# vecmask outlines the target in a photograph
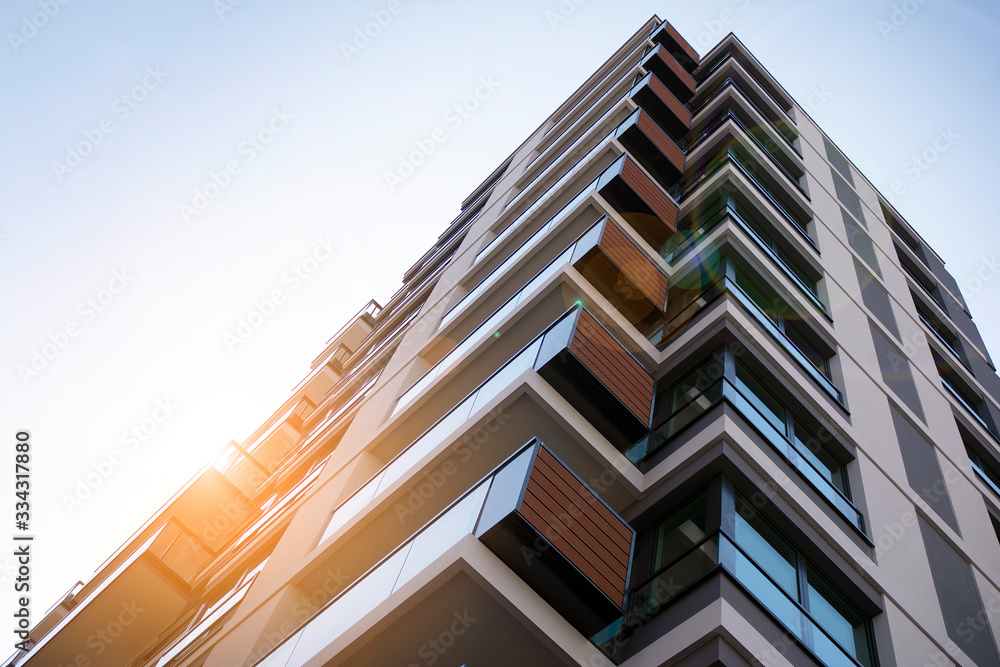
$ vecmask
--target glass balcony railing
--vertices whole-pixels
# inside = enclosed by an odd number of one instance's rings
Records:
[[[606,81],[614,75],[615,70],[623,63],[632,60],[639,49],[643,48],[644,44],[639,44],[626,56],[606,75],[591,90],[599,89]],[[545,133],[545,137],[554,129],[579,106],[585,101],[586,96],[576,104],[561,115]],[[627,69],[604,94],[602,98],[615,88],[621,81],[634,72],[635,68],[633,67]],[[584,117],[589,111],[600,99],[595,103],[590,105],[587,112],[582,113],[577,117]],[[562,131],[559,136],[565,133],[572,124]],[[556,140],[547,143],[547,147],[553,145]]]
[[[752,96],[746,92],[737,80],[729,75],[718,84],[706,95],[706,99],[695,111],[693,115],[697,115],[707,104],[716,99],[726,86],[730,86],[739,92],[761,117],[770,123],[786,143],[802,158],[802,153],[794,144],[797,135],[787,124],[783,119],[776,118],[775,114],[766,112]],[[727,59],[723,59],[712,68],[712,72],[722,65]],[[787,113],[778,105],[784,117],[788,117]]]
[[[635,68],[630,68],[621,75],[610,88],[589,106],[578,118],[585,118],[594,109],[607,100],[615,91],[619,85],[635,72]],[[539,158],[543,156],[577,124],[576,122],[568,124],[559,135],[546,144],[537,155],[533,157],[525,168],[526,172]],[[587,131],[584,131],[581,137],[585,136],[590,127],[596,126],[603,120],[617,107],[619,102],[628,95],[628,90],[617,99],[601,117],[589,126]],[[577,139],[573,144],[574,147],[581,140]],[[552,126],[558,126],[558,122]],[[532,181],[537,180],[537,176]]]
[[[591,166],[591,158],[605,148],[610,142],[615,130],[613,129],[602,138],[590,151],[579,160],[564,174],[538,197],[535,202],[521,213],[481,250],[477,254],[473,262],[473,266],[477,265],[480,261],[513,234],[529,218],[548,202],[550,196],[561,189],[587,167]],[[554,220],[570,207],[593,183],[587,186],[569,203],[564,206],[551,218]]]
[[[794,176],[775,154],[775,150],[764,143],[758,135],[750,130],[747,126],[732,110],[727,108],[722,114],[700,132],[699,142],[691,146],[692,149],[701,143],[726,122],[730,120],[739,127],[761,152],[768,156],[771,162],[785,177],[795,187],[808,199],[808,195],[798,178]]]
[[[726,573],[804,648],[826,667],[862,667],[861,663],[794,599],[734,540],[720,530],[705,537],[687,551],[634,588],[630,598],[626,616],[591,639],[607,653],[614,655],[615,645],[625,643],[619,638],[626,636],[632,626],[638,626],[671,602],[680,597],[705,577],[721,569]]]
[[[699,223],[694,235],[678,234],[663,252],[664,260],[674,265],[697,246],[698,239],[706,235],[728,216],[738,225],[773,262],[800,291],[802,295],[824,314],[827,319],[833,321],[826,306],[819,298],[818,284],[800,265],[798,261],[780,248],[754,219],[753,215],[731,195],[725,195],[715,206],[709,207],[704,216],[705,220]]]
[[[414,468],[415,464],[467,423],[471,416],[495,398],[518,377],[529,369],[538,370],[570,344],[577,320],[576,316],[582,309],[576,305],[560,317],[525,347],[402,451],[335,509],[321,538],[321,543],[330,538],[405,474]]]
[[[414,464],[466,423],[472,414],[499,394],[515,378],[525,371],[534,367],[545,334],[542,334],[513,358],[505,364],[488,379],[393,459],[366,483],[336,508],[320,541],[325,541],[372,502],[378,495],[412,468]]]
[[[724,289],[735,297],[738,302],[750,313],[823,390],[843,406],[843,399],[842,394],[827,375],[830,367],[826,359],[825,369],[821,369],[814,360],[820,358],[819,353],[808,349],[803,342],[802,347],[791,339],[786,333],[779,328],[771,317],[734,281],[727,277],[724,282]]]
[[[957,402],[961,404],[968,414],[974,418],[982,427],[996,439],[1000,440],[996,431],[982,416],[977,406],[973,404],[973,399],[967,396],[967,393],[958,388],[943,374],[939,374],[942,385],[947,391]]]
[[[730,146],[726,151],[713,161],[704,171],[698,180],[704,180],[711,176],[727,164],[731,164],[747,178],[764,197],[795,230],[818,252],[818,246],[803,224],[779,200],[773,189],[757,178],[755,169],[746,165],[746,161]],[[692,191],[694,187],[690,187],[687,192]]]
[[[295,633],[254,665],[258,667],[301,667],[348,629],[359,619],[370,612],[427,566],[466,536],[474,533],[493,478],[491,477],[474,488],[410,539],[347,588]]]
[[[522,288],[508,300],[430,369],[400,396],[392,413],[394,415],[423,393],[435,380],[453,369],[458,360],[484,340],[496,332],[496,328],[503,319],[513,311],[534,292],[536,288],[543,284],[563,266],[572,260],[577,243],[572,244],[537,274]],[[478,287],[465,298],[471,301],[483,292]],[[543,236],[548,227],[538,231],[537,235]],[[456,315],[465,308],[457,310],[453,309]],[[533,244],[531,239],[526,245]]]
[[[645,459],[666,447],[673,439],[718,405],[724,401],[742,415],[746,421],[842,515],[864,535],[865,531],[863,515],[834,483],[829,470],[814,463],[816,455],[807,448],[800,437],[791,437],[781,430],[756,407],[755,402],[746,396],[728,378],[720,378],[672,413],[653,431],[652,435],[641,440],[625,453],[626,457],[637,465]]]
[[[513,252],[510,256],[488,275],[443,316],[438,330],[448,327],[468,306],[476,301],[481,295],[494,286],[499,279],[508,275],[511,268],[524,257],[553,229],[559,225],[572,210],[597,186],[597,178],[581,190],[574,198]]]
[[[255,667],[302,667],[364,616],[373,610],[467,535],[481,536],[503,517],[490,515],[490,507],[506,505],[512,495],[516,499],[534,459],[538,441],[532,440],[482,481],[478,483],[367,572],[337,595],[292,635],[255,663]],[[511,481],[522,480],[516,488],[511,486]]]

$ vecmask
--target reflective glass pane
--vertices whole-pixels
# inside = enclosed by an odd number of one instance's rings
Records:
[[[541,344],[541,339],[537,339],[530,346],[509,362],[485,384],[481,388],[475,397],[475,401],[470,413],[477,411],[505,389],[514,379],[527,369],[532,368]]]
[[[826,480],[833,484],[836,488],[846,495],[847,491],[845,481],[844,466],[821,444],[817,438],[795,418],[794,425],[796,450],[812,464]]]
[[[793,634],[800,639],[804,638],[803,628],[805,619],[801,611],[788,596],[766,576],[763,571],[741,552],[737,551],[735,562],[735,578],[754,595],[766,609],[770,612]]]
[[[288,663],[288,667],[300,667],[388,597],[391,592],[407,554],[405,547],[369,573],[354,586],[316,616],[301,632],[301,636]]]
[[[860,614],[854,611],[850,605],[810,566],[807,570],[808,592],[808,609],[812,618],[824,628],[839,645],[865,665],[870,665],[869,644],[867,626]]]
[[[534,290],[547,281],[550,277],[556,273],[568,262],[572,252],[572,246],[560,255],[544,269],[523,288],[519,294],[517,301],[519,305],[534,292]]]
[[[336,509],[320,541],[323,542],[344,525],[363,508],[368,505],[374,496],[384,472],[379,474],[367,483]]]
[[[706,530],[707,497],[703,494],[665,520],[658,527],[656,533],[656,542],[654,548],[654,555],[653,572],[671,563],[705,537]]]
[[[829,377],[830,371],[829,359],[820,351],[800,328],[800,324],[786,320],[784,332],[786,336],[805,358],[825,376]]]
[[[534,447],[529,447],[512,460],[493,476],[489,492],[476,533],[479,537],[514,510],[526,481],[529,467],[533,461]]]
[[[452,508],[437,519],[413,540],[412,545],[393,590],[397,589],[429,565],[466,535],[473,531],[489,487],[489,482],[482,484]]]
[[[736,503],[735,532],[736,542],[758,565],[764,571],[794,599],[798,600],[798,592],[795,551],[762,520],[757,510],[742,498],[737,496]]]
[[[376,494],[387,488],[413,467],[414,463],[423,457],[451,435],[458,427],[465,423],[470,413],[470,408],[475,396],[470,396],[457,406],[428,431],[403,452],[385,469],[383,478],[377,489]]]
[[[775,398],[771,392],[764,387],[744,364],[737,362],[735,383],[738,389],[744,396],[782,435],[786,434],[785,415],[785,410],[781,403]]]
[[[784,310],[784,303],[773,294],[771,290],[766,289],[760,284],[759,279],[738,266],[736,274],[736,283],[759,309],[773,322],[777,323],[779,314]]]
[[[718,562],[718,547],[717,538],[712,538],[680,557],[666,568],[647,584],[635,592],[632,601],[632,617],[639,618],[654,611],[659,607],[668,603],[683,592],[700,577],[714,568]]]

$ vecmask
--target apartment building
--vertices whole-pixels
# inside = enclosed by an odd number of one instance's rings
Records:
[[[106,561],[91,580],[75,587],[33,627],[30,646],[4,663],[18,666],[293,667],[307,666],[795,665],[850,666],[999,665],[995,617],[1000,603],[1000,380],[955,281],[939,258],[733,34],[700,56],[670,24],[653,16],[463,202],[459,214],[403,277],[403,286],[384,306],[372,301],[332,337],[288,399],[244,443],[233,442]]]

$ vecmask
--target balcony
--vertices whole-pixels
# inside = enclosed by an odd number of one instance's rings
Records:
[[[480,572],[483,567],[509,572],[472,537],[507,561],[510,547],[516,548],[507,567],[524,573],[524,581],[572,625],[588,631],[622,615],[635,532],[534,438],[436,515],[332,599],[288,638],[254,663],[258,667],[301,667],[307,664],[408,664],[424,642],[459,617],[455,599],[479,621],[454,634],[448,658],[457,664],[473,654],[481,665],[556,664],[553,649],[522,634],[524,620],[501,605],[487,590],[497,580],[466,574]],[[521,546],[536,550],[531,567],[525,566]],[[368,636],[359,637],[351,630],[368,624]],[[393,637],[392,641],[369,641],[370,636]],[[446,554],[456,555],[463,562],[446,561]],[[404,599],[420,599],[418,606],[407,605]],[[559,516],[574,516],[572,525]]]
[[[426,392],[436,379],[453,371],[469,352],[487,338],[495,335],[505,318],[569,262],[641,332],[649,331],[658,323],[662,315],[669,287],[666,277],[654,262],[612,221],[605,216],[557,256],[473,330],[450,349],[419,379],[400,395],[391,415],[396,414]],[[446,315],[446,323],[450,323],[494,284],[493,275],[504,275],[505,262],[488,276]],[[536,245],[547,230],[544,226],[521,247]]]
[[[733,141],[720,147],[722,152],[718,153],[715,147],[705,154],[713,156],[705,166],[696,165],[696,172],[690,176],[691,184],[686,189],[688,193],[693,192],[699,184],[712,176],[729,164],[733,166],[760,194],[765,201],[806,241],[818,252],[818,247],[807,227],[813,216],[809,209],[797,201],[790,191],[773,179],[751,156],[746,149]]]
[[[191,600],[191,588],[195,579],[211,558],[211,552],[188,531],[172,520],[161,528],[140,548],[126,560],[31,649],[19,664],[29,667],[42,667],[85,664],[126,665],[146,651],[179,616]]]
[[[303,398],[273,422],[267,430],[254,441],[246,447],[248,453],[269,471],[273,471],[287,452],[293,448],[300,439],[304,416],[308,416],[315,408],[315,404],[307,398]]]
[[[339,349],[356,350],[373,330],[383,307],[372,299],[330,338],[324,351],[313,361],[311,373],[294,389],[293,393],[308,399],[314,404],[319,404],[328,391],[335,385],[343,371],[344,353]]]
[[[679,100],[686,103],[694,94],[696,87],[696,82],[694,78],[662,44],[658,44],[655,48],[646,55],[641,62],[643,68],[654,73]]]
[[[657,265],[610,219],[604,218],[582,236],[575,245],[571,260],[575,268],[631,323],[645,336],[661,322],[666,305],[669,286],[667,278]]]
[[[636,359],[586,310],[577,307],[552,326],[545,335],[534,366],[538,373],[584,416],[614,445],[622,449],[632,444],[648,431],[655,381]]]
[[[481,541],[582,634],[590,636],[622,614],[636,532],[540,443],[536,443],[495,476],[476,533]]]
[[[164,515],[173,517],[199,540],[213,550],[218,550],[225,545],[250,513],[250,506],[247,495],[215,468],[209,468],[186,487],[166,511]]]
[[[791,125],[791,121],[781,108],[775,105],[772,99],[760,94],[758,85],[744,73],[746,71],[730,60],[730,65],[722,70],[717,83],[705,83],[690,103],[695,115],[699,114],[712,102],[720,97],[728,88],[738,92],[740,97],[763,119],[769,123],[791,149],[801,158],[802,153],[795,143],[799,136]]]
[[[746,195],[725,184],[716,194],[703,196],[703,201],[708,202],[686,225],[679,225],[686,230],[684,234],[679,234],[664,254],[664,259],[674,266],[697,247],[699,240],[707,235],[720,223],[729,220],[746,233],[758,247],[813,306],[826,320],[833,321],[826,306],[820,299],[818,286],[823,274],[802,258],[798,251],[789,249],[795,246],[779,244],[775,239],[780,238],[770,226],[762,222]]]
[[[672,198],[668,195],[627,155],[623,155],[605,170],[596,183],[596,189],[612,207],[616,209],[637,233],[658,252],[676,231],[678,207]]]
[[[668,188],[678,182],[685,170],[685,154],[656,124],[648,114],[641,109],[637,109],[624,121],[619,126],[615,135],[618,140],[664,188]]]
[[[692,114],[653,73],[650,72],[632,87],[630,94],[631,98],[652,117],[658,125],[662,128],[672,137],[679,138],[683,136],[689,131],[691,126]]]
[[[258,461],[235,441],[231,441],[213,464],[213,468],[220,473],[241,492],[249,498],[254,496],[257,490],[269,476],[271,471]]]
[[[739,71],[741,77],[745,75],[753,84],[755,88],[763,92],[774,107],[780,110],[790,121],[794,122],[790,115],[794,105],[791,100],[771,78],[750,53],[746,51],[742,44],[734,43],[727,48],[720,52],[709,61],[703,62],[704,70],[695,73],[696,77],[704,82],[718,70]]]
[[[695,50],[678,32],[669,22],[664,21],[651,35],[649,39],[664,49],[677,60],[688,73],[693,72],[698,66],[700,58]]]
[[[742,131],[742,135],[730,131],[730,135],[737,141],[749,141],[763,154],[769,158],[772,165],[808,200],[810,198],[800,180],[804,175],[804,171],[799,164],[792,160],[787,159],[786,155],[770,137],[766,132],[762,132],[758,126],[754,132],[742,117],[747,117],[737,105],[726,106],[726,107],[710,121],[708,115],[695,130],[696,135],[705,140],[717,130],[730,122]]]

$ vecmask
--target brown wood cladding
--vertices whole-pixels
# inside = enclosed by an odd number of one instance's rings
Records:
[[[661,312],[665,308],[669,286],[667,278],[658,268],[628,237],[615,223],[609,220],[605,228],[599,247],[640,289]]]
[[[691,113],[683,105],[667,88],[655,75],[650,75],[649,87],[682,123],[686,128],[690,129],[691,125]]]
[[[540,447],[520,511],[527,521],[601,590],[619,605],[624,601],[633,535],[632,531],[546,450]]]
[[[700,57],[693,47],[689,44],[669,22],[664,21],[662,24],[662,28],[684,51],[694,62],[696,64],[700,62]]]
[[[619,398],[626,407],[644,424],[648,422],[652,404],[654,383],[653,379],[645,370],[585,309],[580,315],[570,348],[570,352]]]
[[[562,488],[576,494],[586,500],[587,505],[593,508],[593,518],[610,540],[610,544],[615,546],[624,554],[625,560],[620,561],[627,564],[627,558],[630,552],[634,533],[626,523],[616,515],[602,502],[595,496],[591,490],[563,465],[558,461],[552,453],[543,447],[539,451],[536,464],[552,478],[557,478]]]
[[[681,174],[685,169],[685,155],[680,149],[659,127],[645,112],[640,111],[636,124],[643,133],[660,151]]]
[[[678,207],[638,166],[631,158],[626,158],[622,167],[621,174],[622,179],[640,196],[653,211],[666,225],[670,232],[675,232],[677,219]]]
[[[694,77],[681,66],[670,52],[661,45],[659,43],[654,51],[656,57],[663,61],[664,63],[692,93],[695,92],[696,84]]]

